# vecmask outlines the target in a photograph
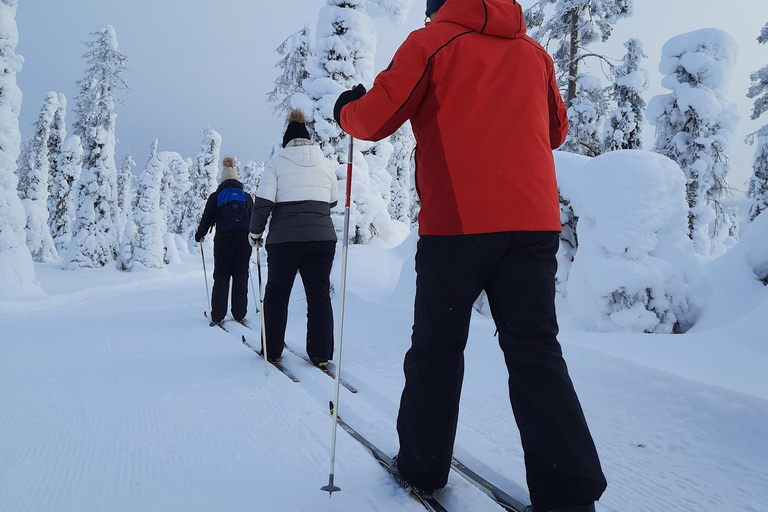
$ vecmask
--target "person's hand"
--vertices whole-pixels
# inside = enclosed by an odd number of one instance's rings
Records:
[[[359,84],[352,89],[342,92],[335,103],[334,110],[334,118],[341,127],[340,116],[342,108],[346,105],[363,97],[367,92],[366,88],[361,84]]]
[[[195,234],[195,241],[198,243],[200,243],[204,241],[204,235],[202,236]]]
[[[248,240],[251,246],[258,249],[259,248],[263,247],[263,241],[262,234],[249,233],[248,238]]]

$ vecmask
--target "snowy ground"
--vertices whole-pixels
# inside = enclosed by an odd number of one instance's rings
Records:
[[[37,264],[37,278],[47,296],[33,301],[0,304],[0,511],[359,511],[424,510],[395,486],[364,449],[339,429],[336,482],[343,490],[330,498],[319,489],[328,481],[331,424],[328,409],[334,381],[287,353],[284,362],[302,381],[296,385],[272,369],[265,379],[263,361],[240,343],[237,337],[208,326],[202,314],[207,307],[200,261],[192,256],[166,270],[123,273],[110,269],[63,272],[56,265]],[[768,286],[729,310],[719,307],[686,336],[603,334],[585,332],[566,304],[560,304],[563,347],[609,479],[609,488],[597,508],[600,512],[692,511],[768,512],[768,379],[763,374],[768,358],[764,332],[768,332]],[[353,426],[392,455],[398,447],[394,426],[402,383],[401,359],[408,346],[412,314],[412,238],[393,250],[376,243],[351,249],[343,354],[343,376],[361,390],[355,396],[342,389],[340,413]],[[522,501],[527,501],[522,455],[507,396],[505,370],[491,320],[475,314],[467,351],[466,374],[456,455],[468,465]],[[454,473],[440,498],[450,511],[497,512],[501,509]],[[290,346],[302,350],[306,302],[298,280],[292,298],[287,339]]]

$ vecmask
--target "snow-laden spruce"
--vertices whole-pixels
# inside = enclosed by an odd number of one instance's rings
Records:
[[[79,178],[81,173],[82,148],[80,139],[76,134],[66,138],[62,147],[57,163],[57,170],[56,177],[51,186],[51,195],[49,199],[49,207],[51,214],[49,222],[52,237],[58,251],[62,252],[66,250],[72,237],[72,229],[76,216],[76,189],[75,185]]]
[[[532,37],[544,45],[553,56],[558,80],[569,117],[569,133],[563,149],[570,152],[593,156],[601,153],[602,122],[608,114],[603,90],[598,80],[582,70],[581,64],[588,60],[598,60],[600,65],[612,66],[606,57],[588,48],[590,44],[599,41],[605,42],[611,35],[613,27],[618,20],[632,15],[634,0],[538,0],[525,13],[526,23]],[[553,4],[555,9],[546,9]]]
[[[153,154],[139,180],[138,189],[132,204],[133,216],[133,223],[135,227],[135,233],[132,246],[132,264],[139,263],[148,268],[163,268],[165,255],[163,236],[167,230],[166,213],[161,204],[161,189],[164,177],[164,165],[157,156]],[[152,149],[156,149],[156,139]]]
[[[577,228],[579,245],[568,280],[568,300],[578,314],[589,322],[590,328],[601,331],[663,333],[684,332],[693,324],[697,308],[693,306],[692,285],[698,265],[691,241],[687,237],[685,189],[685,179],[678,166],[667,158],[652,152],[632,150],[606,153],[586,163],[579,172],[581,180],[570,182],[573,209],[579,220]]]
[[[265,163],[256,161],[251,158],[244,166],[243,171],[240,175],[244,191],[249,195],[253,196],[258,188],[260,181],[260,179],[265,167]]]
[[[182,222],[182,236],[186,239],[191,251],[195,243],[194,236],[205,207],[208,197],[218,188],[217,177],[219,173],[218,164],[222,140],[221,135],[210,127],[205,127],[203,131],[203,139],[200,151],[194,164],[189,169],[189,191],[183,206]]]
[[[727,99],[727,86],[736,60],[737,46],[729,34],[717,29],[702,29],[674,37],[664,45],[659,69],[664,76],[662,85],[673,92],[654,97],[648,105],[647,114],[649,123],[656,127],[654,151],[666,156],[678,163],[686,176],[686,195],[689,207],[688,222],[688,233],[694,242],[697,254],[707,257],[721,255],[737,241],[738,229],[734,211],[722,202],[729,193],[727,176],[731,166],[728,156],[737,129],[738,117],[736,105]]]
[[[621,64],[614,69],[614,82],[610,90],[611,99],[617,104],[616,108],[604,125],[603,142],[603,152],[625,149],[643,149],[643,134],[642,129],[646,105],[642,95],[649,87],[648,73],[641,65],[643,59],[647,58],[640,40],[633,38],[625,42],[624,46],[627,50]]]
[[[315,58],[314,46],[315,30],[314,26],[306,23],[303,28],[286,39],[275,50],[282,58],[275,66],[283,71],[275,81],[275,88],[268,95],[268,101],[273,104],[274,113],[280,117],[287,117],[293,107],[291,101],[295,94],[306,94],[303,85],[304,80],[310,76],[306,68],[307,62]],[[309,123],[307,127],[312,128]]]
[[[191,188],[189,164],[178,152],[164,151],[158,153],[157,157],[164,164],[164,176],[163,183],[170,185],[170,190],[163,189],[164,193],[170,193],[170,197],[161,197],[161,204],[166,212],[167,225],[168,225],[167,231],[180,236],[183,232],[183,212],[187,194]]]
[[[749,182],[748,197],[752,200],[748,217],[751,222],[762,212],[768,209],[768,123],[747,137],[747,143],[756,145],[753,167],[753,174]],[[755,121],[768,110],[768,64],[750,75],[752,83],[748,92],[748,98],[754,99],[753,109],[750,118]],[[768,43],[768,23],[766,23],[757,39],[760,44]]]
[[[15,173],[20,152],[21,138],[18,121],[22,100],[22,94],[16,83],[16,74],[21,70],[23,58],[14,52],[18,43],[18,31],[15,19],[17,8],[17,0],[0,0],[0,301],[17,296],[19,292],[27,292],[35,289],[35,272],[31,256],[26,246],[26,236],[24,230],[26,223],[25,212],[17,193],[18,178]]]
[[[108,24],[93,35],[95,40],[84,43],[91,49],[84,55],[87,59],[86,75],[78,82],[79,92],[75,111],[76,120],[73,126],[74,134],[80,136],[83,148],[82,171],[77,187],[77,216],[73,230],[73,236],[63,260],[62,268],[67,269],[102,267],[114,261],[118,255],[119,247],[117,192],[117,171],[114,158],[116,141],[115,126],[117,115],[114,110],[117,99],[114,92],[127,89],[128,85],[122,77],[125,67],[126,57],[119,52],[115,29]]]
[[[50,164],[49,155],[49,138],[53,121],[59,106],[59,99],[57,93],[48,91],[34,128],[34,133],[25,144],[25,149],[19,161],[19,174],[25,178],[19,181],[19,195],[26,211],[26,243],[34,260],[40,262],[48,262],[58,258],[58,254],[49,227],[49,214],[48,209]]]
[[[370,87],[374,78],[374,57],[377,43],[375,26],[368,12],[367,0],[329,0],[320,12],[317,25],[315,46],[316,58],[306,63],[309,76],[303,83],[307,94],[294,94],[291,105],[303,110],[307,116],[308,126],[317,136],[317,141],[326,156],[339,165],[337,172],[341,196],[345,189],[348,148],[349,141],[333,118],[333,107],[340,93],[361,83]],[[349,238],[352,243],[367,243],[371,238],[379,237],[390,244],[399,242],[406,234],[401,227],[391,221],[388,210],[391,178],[386,168],[393,150],[392,146],[387,139],[377,142],[356,141],[350,212],[350,229]],[[334,222],[340,234],[343,226],[342,211],[343,199],[341,197],[334,214]]]
[[[55,210],[56,206],[53,194],[54,183],[59,174],[58,169],[58,164],[61,154],[63,146],[67,136],[66,123],[66,111],[67,103],[66,96],[61,93],[57,93],[57,108],[50,126],[50,131],[48,139],[49,175],[48,185],[49,189],[49,193],[47,206],[49,213],[49,229],[53,234],[53,226],[52,219],[55,214]]]

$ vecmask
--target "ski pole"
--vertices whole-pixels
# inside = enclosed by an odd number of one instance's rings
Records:
[[[349,151],[347,166],[345,209],[343,234],[341,279],[341,287],[339,301],[339,319],[337,329],[337,338],[338,342],[335,380],[334,399],[332,410],[332,430],[329,484],[320,489],[329,492],[329,497],[336,491],[342,490],[334,484],[334,479],[337,429],[338,423],[337,419],[339,414],[339,396],[342,354],[342,341],[345,297],[347,262],[350,216],[350,202],[353,164],[353,143],[354,139],[350,134]]]
[[[268,362],[265,324],[264,319],[264,302],[262,290],[262,279],[260,261],[260,247],[256,247],[257,272],[259,287],[260,317],[260,325],[262,348],[262,352],[265,363],[265,377],[268,377]]]
[[[210,321],[213,321],[212,317],[211,302],[208,283],[206,267],[205,268],[204,253],[203,244],[204,243],[200,242],[201,255],[206,287],[206,293],[208,301],[209,308],[208,313],[210,316]]]

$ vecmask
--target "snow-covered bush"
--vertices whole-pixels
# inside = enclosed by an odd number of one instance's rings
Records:
[[[703,29],[673,37],[664,45],[659,69],[665,76],[661,84],[672,93],[654,97],[649,104],[647,114],[648,122],[656,127],[654,151],[671,158],[682,168],[686,178],[686,195],[689,207],[688,220],[688,234],[693,240],[697,253],[706,257],[720,255],[735,242],[734,235],[737,230],[732,209],[723,204],[723,199],[730,192],[726,179],[731,166],[728,155],[738,123],[737,107],[726,97],[727,87],[736,57],[737,45],[727,33],[716,29]]]
[[[0,300],[15,298],[16,293],[30,291],[35,288],[35,272],[31,256],[25,244],[26,237],[24,231],[26,220],[25,212],[17,193],[18,178],[15,173],[17,167],[16,163],[19,156],[21,138],[18,121],[22,99],[22,94],[16,83],[16,75],[21,69],[23,58],[14,53],[18,42],[18,32],[15,18],[17,7],[17,0],[1,0],[0,5]]]
[[[698,264],[686,227],[685,179],[678,166],[670,160],[655,153],[633,150],[622,150],[604,154],[588,162],[580,171],[581,181],[577,188],[571,182],[571,204],[579,220],[577,229],[579,245],[568,280],[568,299],[578,314],[589,321],[591,328],[602,331],[650,332],[661,333],[684,332],[692,325],[696,315],[691,287]]]

